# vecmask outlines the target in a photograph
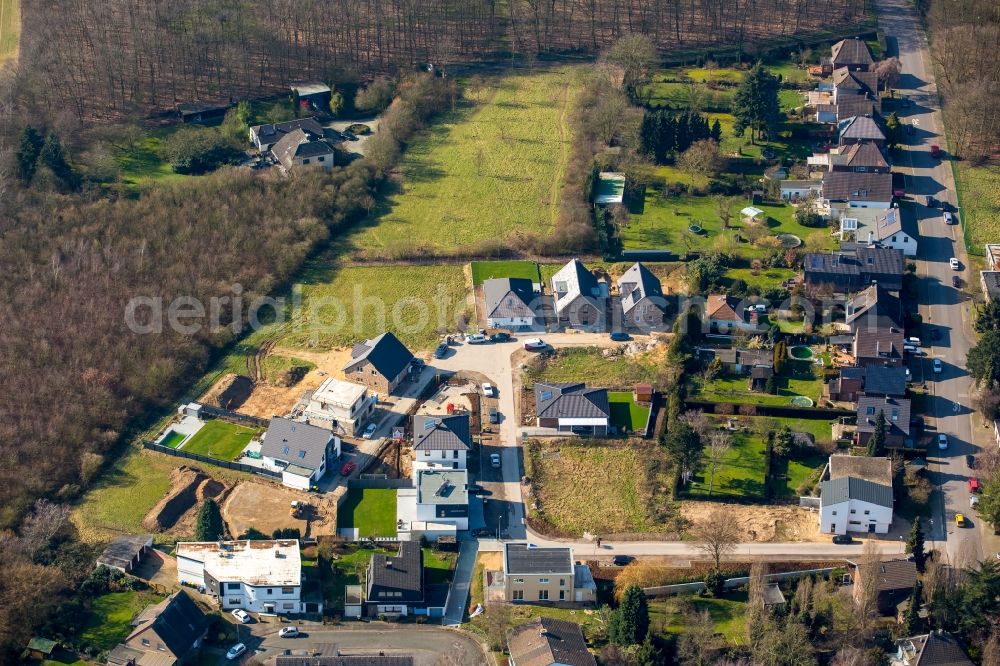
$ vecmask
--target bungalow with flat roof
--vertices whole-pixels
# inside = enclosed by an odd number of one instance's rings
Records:
[[[537,617],[531,621],[512,629],[507,637],[510,666],[596,666],[596,660],[589,650],[579,625],[573,622],[544,617]]]
[[[469,514],[468,473],[466,469],[415,469],[416,505],[416,516],[418,521],[452,526],[454,532],[468,530]]]
[[[469,414],[456,414],[447,416],[431,415],[414,415],[412,419],[413,439],[413,471],[438,468],[453,469],[467,469],[467,453],[472,447]]]
[[[609,429],[610,410],[607,388],[589,388],[583,383],[549,383],[535,382],[534,387],[535,406],[537,427],[550,429],[590,436],[607,436]]]
[[[579,259],[574,258],[551,277],[551,284],[555,302],[555,312],[560,324],[572,328],[594,331],[604,330],[606,323],[607,304],[609,293],[608,284],[603,281],[598,281]]]
[[[319,482],[327,470],[329,461],[339,458],[341,451],[341,440],[327,429],[281,417],[271,418],[269,426],[262,439],[261,456],[265,467],[280,472],[283,485],[302,490],[308,490]]]
[[[531,544],[509,542],[504,544],[503,571],[506,601],[515,602],[565,602],[590,603],[596,600],[596,585],[588,567],[583,564],[575,564],[571,547],[537,547]]]
[[[344,367],[344,373],[349,380],[360,383],[379,393],[391,394],[408,375],[414,356],[392,332],[386,332],[378,336],[354,345],[351,351],[351,360]]]
[[[984,298],[987,300],[1000,299],[1000,271],[980,271],[980,284]]]
[[[539,322],[536,312],[538,296],[534,290],[532,280],[524,278],[500,278],[487,280],[483,282],[484,311],[488,328],[501,328],[515,330],[534,329]]]

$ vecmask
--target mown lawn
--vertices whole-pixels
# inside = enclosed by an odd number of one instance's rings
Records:
[[[302,304],[291,323],[272,328],[281,338],[282,346],[326,349],[347,346],[390,330],[414,351],[431,348],[443,331],[455,331],[469,311],[468,292],[461,265],[415,266],[360,266],[338,267],[314,260],[298,279],[302,285]],[[267,339],[265,333],[259,339]]]
[[[526,377],[532,382],[585,382],[588,386],[616,388],[625,388],[638,383],[649,383],[654,381],[658,372],[658,361],[648,355],[624,356],[605,358],[600,347],[562,348],[551,356],[537,361],[538,365],[530,367]]]
[[[510,261],[471,261],[471,268],[474,285],[478,285],[489,279],[508,278],[522,278],[529,279],[536,283],[540,281],[539,267],[534,261],[512,260]]]
[[[815,373],[813,364],[809,361],[788,360],[787,369],[777,377],[778,395],[750,391],[748,387],[748,377],[740,375],[728,375],[720,376],[709,382],[699,379],[694,382],[697,398],[714,402],[727,402],[739,404],[774,405],[790,405],[794,396],[803,396],[811,398],[818,405],[822,389],[822,380]]]
[[[206,422],[184,445],[183,450],[189,453],[196,453],[220,460],[231,461],[236,459],[243,450],[260,430],[239,425],[218,419],[214,419]]]
[[[521,233],[544,235],[551,231],[558,217],[560,190],[572,140],[568,111],[579,88],[573,67],[555,67],[491,78],[478,96],[466,90],[464,102],[408,145],[400,169],[403,175],[400,191],[388,193],[386,209],[376,214],[368,227],[351,240],[360,256],[387,258],[419,254],[446,255],[474,248],[484,243],[513,243]]]
[[[716,250],[723,250],[749,258],[764,256],[769,250],[745,242],[746,226],[738,212],[748,204],[740,197],[732,198],[730,228],[725,230],[719,215],[715,197],[685,194],[666,197],[660,187],[648,187],[646,192],[641,210],[633,210],[628,222],[620,233],[625,249],[652,249],[667,248],[678,254]],[[804,241],[819,230],[823,237],[820,241],[823,247],[833,247],[833,241],[821,230],[802,226],[794,217],[795,208],[789,204],[766,203],[758,205],[768,217],[766,235],[794,234]],[[693,224],[702,228],[699,234],[689,230]],[[744,242],[736,242],[737,234],[744,236]]]
[[[361,537],[383,537],[396,535],[396,489],[376,489],[350,489],[337,514],[337,528],[357,528]]]
[[[539,511],[529,506],[529,513],[541,517],[563,532],[579,536],[586,532],[594,534],[604,533],[652,531],[658,526],[647,512],[647,500],[654,487],[647,480],[644,446],[633,441],[626,443],[613,443],[601,440],[559,440],[552,442],[532,442],[526,454],[529,458],[527,474],[533,479]]]
[[[726,593],[722,598],[703,597],[695,595],[686,597],[674,597],[651,600],[649,606],[651,621],[658,625],[661,620],[668,634],[678,635],[684,632],[686,628],[685,613],[708,612],[715,626],[715,631],[723,636],[729,644],[745,643],[746,631],[747,591]]]
[[[632,392],[609,392],[608,397],[611,414],[610,419],[612,425],[617,427],[620,431],[625,430],[633,432],[640,431],[644,429],[649,416],[650,409],[634,402]]]
[[[985,244],[997,242],[1000,237],[1000,165],[991,165],[975,167],[965,162],[956,162],[955,169],[959,187],[961,210],[959,215],[961,223],[967,227],[966,239],[970,245],[966,248],[973,254],[983,257]]]
[[[81,635],[81,640],[87,645],[99,651],[109,650],[127,636],[131,628],[131,622],[135,615],[147,606],[162,601],[162,596],[143,591],[141,592],[129,592],[109,593],[94,599]]]

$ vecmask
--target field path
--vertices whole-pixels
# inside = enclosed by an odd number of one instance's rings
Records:
[[[558,125],[559,133],[560,157],[556,174],[552,181],[552,189],[550,197],[550,206],[551,222],[554,228],[558,221],[561,188],[564,180],[566,167],[569,157],[569,147],[567,137],[570,98],[569,91],[571,82],[567,81],[563,87],[563,102]]]

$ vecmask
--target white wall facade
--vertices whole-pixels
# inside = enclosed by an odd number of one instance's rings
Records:
[[[416,477],[416,472],[422,469],[467,469],[467,450],[426,450],[422,451],[418,450],[414,451],[413,465],[414,475]]]
[[[238,608],[257,613],[275,613],[280,614],[304,612],[304,607],[300,600],[301,590],[299,586],[280,587],[276,586],[253,586],[237,581],[220,582],[219,599],[222,610],[229,610]]]
[[[458,531],[468,530],[468,516],[440,517],[436,516],[436,505],[432,504],[423,504],[417,503],[416,510],[417,520],[429,523],[435,523],[441,525],[454,525]]]
[[[512,318],[487,318],[487,326],[490,328],[502,328],[515,329],[532,327],[535,323],[533,317],[514,317]]]
[[[849,532],[866,533],[872,531],[870,526],[874,524],[874,532],[878,534],[884,534],[889,531],[893,517],[893,512],[891,508],[854,499],[837,504],[821,506],[819,517],[819,528],[822,533],[843,535]]]

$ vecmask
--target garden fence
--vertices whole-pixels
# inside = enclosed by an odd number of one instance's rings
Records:
[[[698,592],[705,588],[705,583],[700,581],[644,588],[643,592],[649,597],[656,597]],[[837,568],[821,568],[765,575],[765,582],[771,583],[797,579],[808,576],[821,576],[826,579]],[[739,588],[748,584],[749,576],[742,576],[727,579],[724,584],[724,589],[730,590]]]
[[[233,411],[216,407],[211,405],[201,404],[201,412],[203,416],[234,422],[245,425],[249,425],[257,427],[267,427],[270,421],[269,419],[243,414]]]
[[[142,444],[144,448],[159,452],[171,456],[199,461],[221,467],[254,474],[275,480],[280,480],[281,472],[245,464],[221,460],[195,453],[187,452],[182,449],[175,449],[147,440],[143,440]]]

